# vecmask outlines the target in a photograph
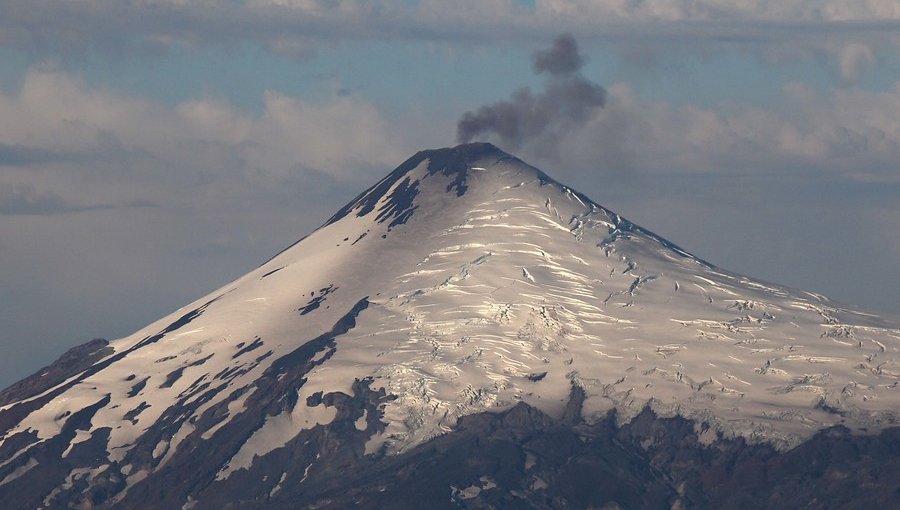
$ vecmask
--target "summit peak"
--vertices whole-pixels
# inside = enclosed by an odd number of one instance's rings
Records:
[[[467,143],[458,146],[418,151],[380,181],[359,195],[336,213],[323,226],[327,226],[353,213],[358,217],[363,217],[377,209],[380,220],[390,217],[394,226],[405,221],[413,211],[413,203],[416,197],[424,192],[435,198],[445,195],[444,199],[451,197],[461,197],[469,191],[474,181],[483,179],[473,179],[474,174],[490,173],[495,184],[500,177],[496,174],[501,173],[507,176],[514,174],[532,174],[529,179],[538,179],[542,184],[553,181],[536,169],[489,143]],[[444,200],[445,205],[450,204]]]
[[[469,161],[476,161],[482,158],[495,156],[506,157],[510,157],[510,155],[489,142],[472,142],[456,145],[458,146],[422,150],[419,154],[426,154],[430,157],[454,157]]]

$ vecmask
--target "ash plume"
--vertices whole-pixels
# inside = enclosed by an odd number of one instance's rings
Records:
[[[564,34],[557,37],[550,48],[535,51],[532,55],[532,64],[535,74],[547,74],[548,78],[544,90],[536,94],[526,87],[521,88],[513,93],[509,99],[482,106],[463,115],[457,125],[457,137],[460,143],[466,143],[478,138],[494,138],[510,149],[520,148],[525,142],[538,141],[543,150],[554,151],[562,137],[571,130],[584,125],[595,111],[603,107],[606,100],[606,89],[586,78],[579,72],[586,62],[586,58],[580,54],[576,41],[571,34]]]
[[[571,34],[564,34],[557,37],[553,42],[551,47],[545,50],[537,50],[532,54],[533,62],[533,67],[536,73],[540,73],[547,72],[553,75],[563,76],[575,73],[581,69],[586,62],[585,58],[578,52],[577,42]]]

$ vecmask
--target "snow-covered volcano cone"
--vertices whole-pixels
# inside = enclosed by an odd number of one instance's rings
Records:
[[[465,429],[466,417],[488,412],[513,428],[560,422],[597,431],[600,422],[625,428],[639,415],[688,418],[697,444],[761,444],[784,451],[835,425],[870,435],[898,424],[900,322],[834,305],[821,296],[764,283],[711,266],[487,143],[420,152],[335,214],[325,225],[246,275],[124,339],[82,345],[51,366],[0,393],[0,501],[3,508],[98,506],[185,508],[338,506],[349,504],[335,472],[367,472],[356,484],[375,483],[356,502],[391,491],[386,472],[398,476],[391,459],[410,458]],[[445,485],[435,501],[468,505],[499,488],[495,473],[469,485]],[[519,491],[526,495],[554,490],[544,478]],[[524,452],[522,474],[536,469]]]

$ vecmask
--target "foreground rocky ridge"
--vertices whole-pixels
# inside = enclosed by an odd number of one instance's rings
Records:
[[[486,412],[465,416],[451,431],[399,455],[364,454],[369,433],[358,425],[364,413],[368,414],[366,429],[383,427],[379,406],[388,396],[369,388],[370,381],[354,381],[352,395],[334,394],[320,396],[323,402],[337,410],[333,422],[304,430],[284,446],[257,459],[250,468],[218,481],[215,470],[254,428],[238,419],[230,423],[210,442],[190,438],[168,464],[134,484],[123,499],[113,498],[126,483],[118,465],[108,466],[102,441],[92,440],[77,444],[64,462],[51,462],[57,454],[49,443],[33,456],[39,460],[38,476],[21,477],[0,487],[0,498],[5,508],[280,509],[312,508],[321,509],[498,508],[559,509],[593,508],[688,509],[853,509],[898,507],[900,498],[900,428],[889,428],[875,435],[853,434],[843,426],[825,429],[790,451],[707,433],[707,426],[679,417],[661,418],[648,408],[620,427],[613,410],[605,419],[589,424],[581,418],[584,391],[573,385],[563,416],[553,417],[523,402],[503,412]],[[45,493],[75,465],[75,471],[103,470],[89,482],[69,473],[70,489]],[[66,422],[73,431],[90,421],[90,409]],[[285,379],[298,382],[303,368]],[[297,364],[309,368],[308,359]],[[272,397],[269,405],[284,399]]]

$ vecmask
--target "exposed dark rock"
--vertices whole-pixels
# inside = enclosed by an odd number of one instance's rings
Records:
[[[323,226],[332,224],[355,211],[357,217],[362,217],[373,211],[381,199],[387,196],[388,200],[383,203],[379,210],[378,221],[392,220],[389,228],[406,222],[413,213],[416,207],[412,205],[413,198],[419,193],[419,187],[416,182],[410,182],[407,174],[427,159],[428,163],[426,178],[439,174],[453,179],[446,187],[446,193],[455,192],[456,197],[466,194],[468,173],[470,165],[484,157],[496,155],[498,159],[512,158],[489,143],[470,143],[451,148],[420,151],[406,161],[381,181],[359,195],[330,218]]]
[[[262,346],[264,341],[257,337],[253,342],[245,346],[242,344],[239,345],[240,349],[232,357],[232,359],[236,359],[244,354],[252,351]]]
[[[143,390],[146,385],[147,381],[149,380],[149,376],[145,377],[133,385],[127,394],[129,398],[136,396]]]
[[[107,347],[109,342],[104,339],[95,339],[70,349],[52,364],[39,370],[34,374],[0,391],[0,406],[38,394],[52,387],[86,369],[100,359],[112,353],[112,348]]]
[[[317,293],[313,292],[314,296],[309,302],[299,309],[301,315],[305,315],[319,308],[326,299],[327,296],[337,290],[337,289],[333,284],[321,289]]]
[[[263,279],[283,269],[284,269],[284,267],[280,267],[269,271],[261,276],[260,279]]]
[[[203,364],[215,354],[210,354],[210,355],[183,366],[167,374],[166,380],[158,388],[170,388],[176,381],[182,377],[184,370],[190,367],[198,366]]]
[[[538,373],[535,373],[527,375],[526,378],[533,382],[538,382],[542,380],[546,377],[547,373],[548,372],[542,372]]]

